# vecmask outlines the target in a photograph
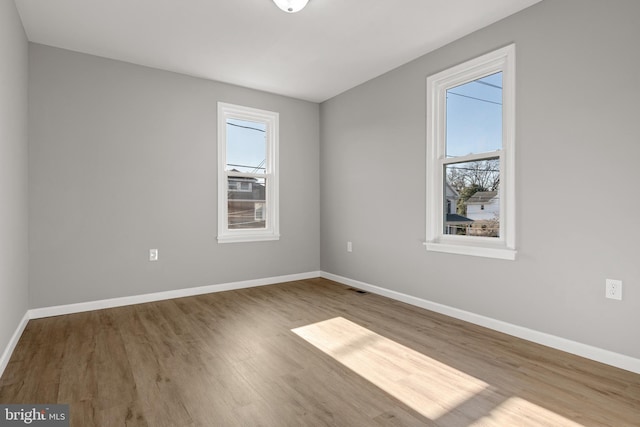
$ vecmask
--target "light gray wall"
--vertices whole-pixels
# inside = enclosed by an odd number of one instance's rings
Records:
[[[0,5],[0,355],[5,348],[28,307],[28,279],[27,168],[27,121],[28,43],[18,13],[12,0],[1,0]]]
[[[33,308],[313,271],[319,270],[319,105],[293,99],[36,44],[30,44],[30,152],[30,303]],[[281,240],[273,242],[217,244],[216,107],[220,101],[280,112],[280,190]],[[159,248],[159,262],[148,262],[148,249]]]
[[[636,218],[640,210],[640,48],[640,2],[633,0],[547,0],[321,104],[321,270],[529,328],[639,358],[640,346],[637,328],[640,323],[640,230]],[[517,45],[517,261],[506,261],[424,251],[425,232],[425,152],[426,76],[513,42]],[[605,277],[624,280],[622,303],[604,298]],[[346,241],[353,240],[353,253],[346,253]]]

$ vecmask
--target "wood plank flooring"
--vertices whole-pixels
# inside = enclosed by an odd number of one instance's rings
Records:
[[[325,279],[314,279],[35,320],[29,322],[0,381],[0,403],[70,403],[71,426],[555,426],[640,426],[640,375],[564,353],[376,295],[360,293]]]

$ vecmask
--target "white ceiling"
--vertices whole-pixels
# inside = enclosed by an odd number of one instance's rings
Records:
[[[536,3],[541,0],[311,0],[305,9],[295,14],[284,13],[270,0],[15,0],[29,40],[38,43],[248,87],[317,102],[323,101],[457,39]]]

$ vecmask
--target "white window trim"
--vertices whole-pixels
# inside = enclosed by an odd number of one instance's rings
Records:
[[[516,256],[516,233],[515,218],[516,214],[515,177],[515,44],[505,47],[435,74],[427,78],[427,164],[426,250],[432,251],[513,260]],[[496,152],[500,160],[500,237],[457,236],[444,234],[444,218],[443,211],[444,195],[443,168],[445,156],[446,104],[446,89],[501,71],[503,75],[503,148]],[[487,152],[456,158],[456,162],[469,161],[487,157]]]
[[[226,103],[218,102],[218,234],[217,239],[219,243],[247,242],[279,240],[279,194],[278,159],[279,133],[279,113]],[[266,166],[265,173],[256,174],[246,173],[241,174],[242,176],[266,179],[266,192],[265,196],[266,210],[266,227],[259,229],[228,229],[228,173],[226,169],[226,150],[227,142],[226,127],[227,119],[238,119],[266,123]]]

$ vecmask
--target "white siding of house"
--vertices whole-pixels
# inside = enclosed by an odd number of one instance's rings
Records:
[[[474,220],[490,220],[499,217],[500,212],[500,208],[499,204],[496,199],[492,199],[490,202],[484,203],[484,211],[482,208],[481,210],[482,204],[467,204],[467,218]]]

